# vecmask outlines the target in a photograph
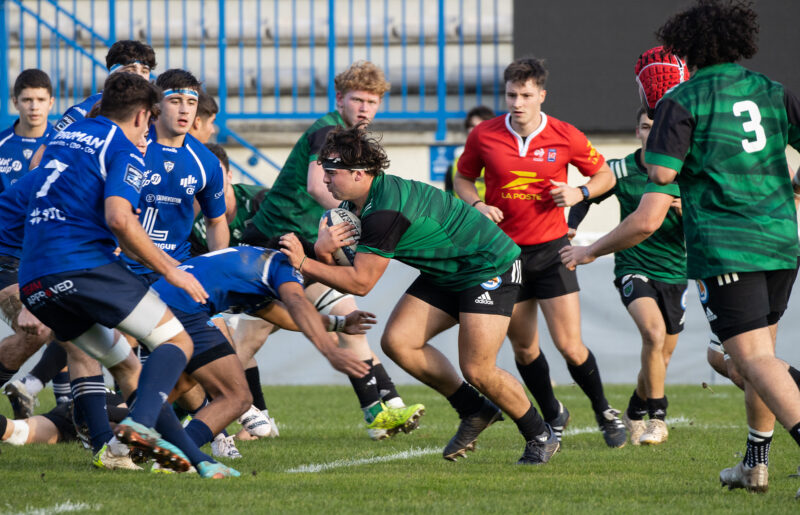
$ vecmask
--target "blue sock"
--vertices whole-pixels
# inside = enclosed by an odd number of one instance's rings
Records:
[[[166,440],[176,446],[185,453],[189,460],[194,465],[204,461],[215,463],[216,461],[211,457],[202,452],[181,425],[171,406],[167,404],[164,404],[159,415],[155,428],[162,436]]]
[[[72,395],[69,374],[68,372],[59,372],[52,381],[53,385],[53,391],[58,405],[72,400]]]
[[[83,377],[71,381],[71,386],[75,409],[79,414],[79,418],[88,426],[92,447],[95,452],[99,451],[102,447],[106,443],[112,438],[113,434],[109,423],[106,403],[104,379],[102,375],[87,377]]]
[[[182,350],[173,344],[166,343],[160,345],[153,351],[142,369],[139,380],[136,401],[130,415],[133,420],[148,427],[154,427],[162,407],[177,381],[187,362],[186,358]]]
[[[186,427],[185,430],[187,434],[199,448],[207,443],[211,442],[214,436],[209,427],[203,421],[193,418]]]

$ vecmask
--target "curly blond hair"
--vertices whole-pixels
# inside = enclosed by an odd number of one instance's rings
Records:
[[[352,91],[365,91],[382,96],[390,89],[390,84],[385,79],[383,71],[374,64],[368,61],[357,61],[335,77],[334,81],[336,91],[342,94]]]

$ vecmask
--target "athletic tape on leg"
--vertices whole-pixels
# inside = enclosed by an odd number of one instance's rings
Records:
[[[147,336],[139,340],[143,343],[152,351],[161,344],[171,339],[185,329],[177,318],[173,317],[162,325],[156,328]]]
[[[151,334],[163,317],[167,309],[166,305],[155,292],[151,288],[143,297],[136,306],[128,315],[116,328],[138,340],[142,340]]]
[[[90,356],[95,359],[107,368],[113,367],[125,360],[131,351],[131,347],[124,338],[114,339],[114,331],[109,328],[96,324],[87,331],[73,340],[73,343]]]
[[[326,315],[330,315],[333,308],[345,299],[352,297],[352,295],[340,292],[332,288],[327,288],[315,299],[310,299],[319,313]]]
[[[26,444],[30,430],[28,423],[23,420],[12,420],[14,427],[10,436],[5,442],[12,445],[19,446]]]

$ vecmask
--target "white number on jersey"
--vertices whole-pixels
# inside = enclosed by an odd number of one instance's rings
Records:
[[[37,198],[45,197],[47,194],[51,186],[59,177],[62,172],[67,169],[68,165],[52,158],[44,167],[54,169],[47,178],[36,195]]]
[[[757,104],[749,100],[745,100],[734,103],[733,107],[733,112],[735,116],[740,117],[746,112],[750,119],[742,124],[743,128],[745,132],[755,132],[755,140],[743,139],[742,144],[744,150],[749,153],[757,152],[763,149],[766,145],[766,137],[764,129],[761,125],[761,115]]]

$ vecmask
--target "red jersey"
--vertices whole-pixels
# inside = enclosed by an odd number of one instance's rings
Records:
[[[501,116],[479,124],[469,135],[463,152],[458,161],[458,172],[471,180],[479,177],[483,168],[486,187],[486,203],[502,210],[505,219],[498,226],[520,245],[533,245],[554,240],[565,235],[568,229],[563,208],[556,206],[549,191],[555,187],[549,181],[567,182],[567,165],[572,164],[585,176],[593,176],[605,162],[583,133],[570,124],[541,113],[542,119],[540,126],[524,140],[510,126],[510,115]]]

